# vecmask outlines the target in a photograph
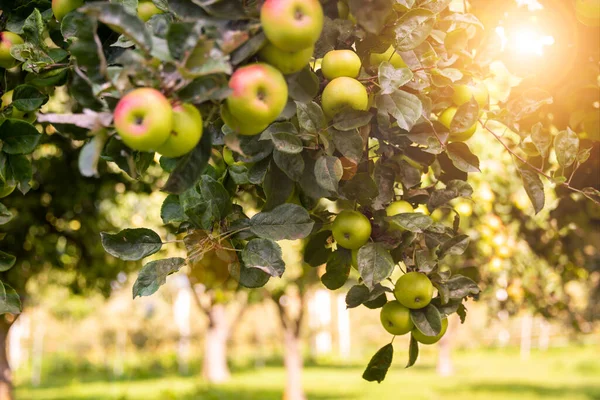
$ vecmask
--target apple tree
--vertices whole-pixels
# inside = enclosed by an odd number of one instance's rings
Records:
[[[156,292],[169,275],[186,268],[212,283],[216,278],[227,290],[254,289],[286,274],[279,241],[305,239],[305,264],[326,267],[320,282],[331,291],[343,287],[352,273],[360,279],[347,293],[347,307],[365,306],[381,314],[382,328],[391,333],[390,341],[373,356],[362,377],[381,383],[393,361],[393,335],[411,333],[408,367],[417,361],[420,344],[431,344],[442,336],[451,313],[466,319],[465,299],[480,294],[477,282],[448,268],[448,259],[463,256],[471,239],[461,231],[459,218],[444,224],[438,210],[450,207],[449,201],[474,194],[469,180],[480,173],[480,155],[474,154],[470,142],[480,137],[499,143],[508,152],[536,213],[545,207],[544,186],[552,185],[565,196],[574,195],[598,204],[600,191],[592,185],[581,187],[575,184],[579,172],[585,169],[591,153],[580,145],[576,122],[556,127],[538,115],[553,102],[553,95],[541,89],[512,90],[515,85],[498,73],[496,40],[466,1],[426,0],[319,1],[315,0],[159,0],[71,1],[18,0],[2,8],[2,62],[6,63],[2,90],[13,95],[6,103],[0,133],[7,167],[1,181],[27,192],[39,142],[44,135],[18,113],[38,110],[56,86],[67,86],[72,100],[71,114],[37,113],[37,126],[74,142],[85,141],[77,159],[82,176],[100,176],[106,167],[119,168],[133,180],[143,181],[148,165],[160,166],[170,177],[152,188],[169,193],[160,211],[163,222],[177,231],[180,239],[168,244],[151,229],[125,229],[100,235],[106,252],[124,261],[139,261],[157,252],[165,245],[184,246],[188,257],[150,261],[141,270],[132,295],[146,296]],[[516,133],[516,139],[504,137],[493,128],[499,123]],[[589,138],[599,128],[588,115]],[[532,155],[523,149],[530,143],[540,154]],[[492,83],[504,96],[489,95]],[[397,283],[390,279],[403,272]]]

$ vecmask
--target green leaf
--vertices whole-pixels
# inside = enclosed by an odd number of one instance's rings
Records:
[[[331,230],[325,230],[310,236],[307,244],[304,249],[304,262],[305,262],[314,268],[326,263],[329,257],[332,252],[331,248],[326,247],[331,236]]]
[[[205,132],[197,146],[189,153],[181,158],[176,168],[170,175],[168,180],[163,189],[163,191],[174,194],[181,194],[195,184],[199,179],[209,161],[212,149],[211,142],[211,135]]]
[[[291,122],[272,123],[261,135],[260,140],[271,140],[276,150],[284,153],[293,154],[301,153],[303,149],[303,144],[301,140],[297,135],[298,133],[296,128]]]
[[[247,268],[242,263],[240,270],[240,275],[239,282],[241,286],[248,288],[257,288],[262,287],[270,280],[271,276],[265,272],[259,269],[255,268]]]
[[[393,216],[387,217],[388,221],[398,225],[407,230],[412,232],[421,233],[433,224],[432,218],[426,215],[420,213],[412,212],[410,213],[401,213]]]
[[[0,315],[7,313],[16,314],[20,314],[22,309],[21,301],[18,294],[12,287],[7,284],[0,281]]]
[[[250,221],[250,230],[256,235],[262,238],[274,240],[292,240],[301,239],[309,235],[314,224],[308,213],[303,207],[293,204],[283,204],[267,212],[261,212],[253,216]]]
[[[228,80],[226,74],[212,74],[199,77],[190,82],[190,83],[177,92],[177,97],[184,102],[187,102],[197,104],[213,100],[218,101],[223,100],[232,93],[228,85]]]
[[[318,94],[320,85],[319,80],[315,73],[307,66],[301,71],[295,74],[286,77],[289,95],[295,101],[303,103],[310,103]]]
[[[282,171],[293,181],[301,181],[305,168],[305,164],[304,159],[301,154],[289,154],[274,150],[273,153],[273,159],[278,168]]]
[[[257,239],[253,239],[247,244],[242,253],[242,259],[246,268],[255,268],[263,271],[273,277],[281,277],[285,270],[285,264],[282,258],[282,251],[279,245],[273,241],[268,239],[258,238]]]
[[[531,138],[533,143],[539,152],[542,157],[546,157],[548,154],[548,150],[552,143],[552,135],[548,132],[544,132],[542,123],[538,122],[532,127]]]
[[[326,127],[327,123],[323,112],[320,106],[313,101],[304,103],[296,101],[297,113],[298,122],[301,130],[312,134],[315,134]]]
[[[439,251],[440,257],[443,257],[447,255],[462,255],[465,251],[469,244],[470,240],[469,236],[465,234],[454,237],[443,244]]]
[[[325,274],[321,278],[322,283],[330,290],[336,290],[342,287],[348,279],[351,266],[351,253],[348,249],[339,248],[335,252],[331,253],[327,261]]]
[[[78,12],[67,14],[61,23],[61,32],[66,41],[71,43],[69,47],[72,56],[75,57],[78,66],[85,68],[88,78],[93,82],[99,83],[103,81],[106,75],[107,63],[103,50],[100,44],[100,40],[96,34],[97,24],[96,20]]]
[[[447,33],[444,39],[444,44],[446,48],[451,52],[456,52],[460,53],[461,51],[467,48],[469,39],[469,35],[467,29],[463,28],[458,28],[460,29],[455,29]]]
[[[166,283],[167,276],[179,271],[181,267],[185,264],[185,259],[177,257],[148,262],[141,270],[133,286],[133,298],[145,296],[149,296],[155,293],[160,287]]]
[[[329,191],[337,192],[339,182],[343,174],[343,168],[341,162],[336,156],[322,156],[315,162],[314,171],[317,182],[320,186]]]
[[[10,221],[14,218],[14,214],[3,204],[0,203],[0,225],[4,225]]]
[[[448,144],[446,148],[448,156],[456,168],[464,172],[480,172],[479,165],[479,161],[478,157],[473,154],[470,150],[467,144],[460,142],[453,142]]]
[[[419,348],[418,341],[411,335],[409,347],[409,359],[407,364],[405,368],[409,368],[409,367],[413,366],[418,358],[419,352]]]
[[[115,31],[122,34],[135,43],[138,48],[149,54],[152,48],[152,37],[141,20],[135,16],[129,14],[122,5],[98,2],[88,3],[83,7],[79,9],[79,12],[93,17],[110,27]]]
[[[355,285],[351,287],[346,296],[345,300],[347,308],[348,309],[357,307],[368,301],[370,296],[370,292],[368,288],[362,284],[358,284],[360,285]]]
[[[420,272],[428,273],[432,272],[437,264],[437,257],[431,250],[426,249],[416,251],[415,256],[415,262],[417,267]]]
[[[381,348],[371,359],[367,367],[362,376],[364,380],[371,382],[376,381],[380,383],[384,380],[387,373],[392,363],[394,350],[392,344],[390,343]]]
[[[366,2],[363,0],[349,0],[348,3],[350,13],[356,17],[358,24],[371,34],[377,34],[384,28],[387,17],[392,13],[392,2],[388,0],[371,0]]]
[[[395,24],[394,32],[396,36],[395,47],[397,51],[404,52],[415,48],[425,41],[432,31],[435,21],[435,14],[429,10],[417,8],[409,11],[402,16]]]
[[[126,261],[136,261],[151,255],[159,251],[162,246],[162,242],[160,236],[152,230],[145,228],[139,228],[135,229],[126,229],[116,234],[110,234],[106,232],[101,232],[101,241],[105,251],[113,256]]]
[[[423,111],[423,106],[421,101],[416,95],[400,90],[396,90],[394,93],[379,95],[376,98],[376,102],[379,112],[387,113],[394,117],[400,128],[405,130],[410,131],[419,119]]]
[[[359,131],[355,129],[346,131],[342,131],[330,128],[329,131],[336,149],[338,151],[345,157],[359,165],[363,155],[364,143]]]
[[[266,201],[261,211],[269,211],[278,206],[287,202],[294,191],[294,182],[275,164],[271,163],[270,167],[265,177],[263,185],[263,190],[266,196]]]
[[[572,131],[568,126],[566,131],[562,131],[557,134],[554,140],[554,147],[558,163],[564,168],[571,166],[575,162],[579,148],[579,139],[576,133]]]
[[[437,308],[433,304],[429,304],[425,307],[420,309],[410,309],[410,316],[416,328],[426,336],[437,336],[441,331],[442,327],[441,316]]]
[[[36,87],[29,85],[18,85],[14,90],[12,100],[13,100],[12,105],[19,110],[26,112],[33,112],[38,110],[41,106],[47,102],[49,97],[39,91]]]
[[[185,215],[182,208],[178,195],[169,194],[165,199],[161,207],[161,218],[164,224],[176,223],[185,221],[186,219]]]
[[[382,244],[376,243],[367,243],[359,249],[357,257],[358,266],[358,270],[366,286],[371,290],[379,283],[390,276],[392,274],[395,264],[389,252],[384,248]]]
[[[355,130],[368,124],[371,120],[374,115],[367,111],[356,110],[350,109],[346,109],[341,112],[335,115],[333,119],[333,127],[340,131],[348,131]]]
[[[196,46],[201,37],[202,33],[203,22],[197,20],[195,23],[189,22],[174,22],[169,25],[166,37],[169,51],[172,57],[177,60],[182,60],[186,54],[191,52]]]
[[[13,180],[17,182],[20,191],[25,194],[30,190],[30,183],[33,178],[32,163],[25,155],[13,155],[9,154],[7,158],[7,164],[6,168],[7,174],[7,180]]]
[[[378,196],[379,192],[378,186],[367,172],[359,172],[349,181],[343,186],[342,191],[347,198],[351,200],[355,200],[361,204],[370,204],[370,202]]]
[[[445,284],[449,291],[449,299],[461,299],[465,297],[479,294],[480,290],[478,286],[474,281],[467,277],[457,274],[449,278],[445,283]]]
[[[99,161],[107,139],[107,135],[98,133],[87,143],[83,147],[79,155],[78,162],[79,172],[86,177],[98,176],[97,166]]]
[[[378,79],[381,90],[380,94],[390,94],[413,79],[413,72],[408,68],[402,68],[396,69],[387,61],[379,64],[378,75]]]
[[[545,198],[544,187],[538,173],[528,168],[523,168],[518,170],[521,176],[525,190],[534,208],[536,214],[540,212],[543,208],[545,204]]]
[[[450,133],[460,133],[469,130],[472,126],[476,124],[479,118],[479,106],[477,102],[473,96],[472,96],[470,100],[458,107],[457,111],[452,120],[450,126]]]
[[[3,272],[8,270],[12,268],[16,262],[16,257],[10,254],[0,251],[0,272]]]
[[[196,226],[206,230],[212,229],[213,225],[223,219],[230,213],[232,204],[229,193],[221,183],[208,175],[202,175],[197,186],[191,188],[180,195],[181,204],[184,211],[187,216]]]
[[[0,126],[0,138],[3,142],[2,151],[8,154],[29,154],[33,152],[37,146],[41,138],[41,135],[34,126],[27,122],[15,119],[6,119]]]
[[[483,30],[484,26],[475,15],[467,13],[452,13],[444,18],[445,21],[450,21],[460,23],[462,24],[475,26]]]

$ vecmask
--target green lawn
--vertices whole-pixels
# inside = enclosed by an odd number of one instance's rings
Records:
[[[435,353],[431,352],[424,354],[417,366],[404,371],[405,354],[399,352],[386,380],[382,384],[368,383],[361,379],[362,367],[320,366],[307,368],[304,377],[308,398],[312,400],[395,400],[399,399],[456,400],[530,400],[537,399],[596,400],[600,398],[600,348],[587,346],[556,349],[545,352],[533,352],[529,361],[521,361],[516,350],[487,350],[455,352],[454,356],[456,375],[450,378],[439,378],[435,372]],[[20,400],[90,400],[95,399],[142,400],[280,400],[284,381],[284,372],[283,368],[270,367],[254,370],[247,370],[236,372],[230,384],[212,388],[195,377],[182,377],[172,376],[154,379],[113,381],[93,380],[83,383],[73,377],[68,384],[63,384],[64,378],[46,381],[46,386],[40,388],[18,387],[16,396]]]

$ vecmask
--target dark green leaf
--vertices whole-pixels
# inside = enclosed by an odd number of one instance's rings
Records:
[[[377,197],[379,193],[377,185],[368,173],[364,172],[358,173],[349,181],[343,186],[342,191],[347,198],[353,200],[357,200],[361,204],[369,204],[373,199]]]
[[[415,95],[402,90],[396,90],[394,93],[379,95],[376,98],[376,102],[379,112],[387,113],[394,117],[400,128],[409,131],[410,131],[422,115],[423,107],[421,100]]]
[[[288,85],[289,96],[295,101],[303,103],[309,103],[319,93],[319,79],[308,66],[301,71],[295,74],[287,76],[286,78]]]
[[[0,272],[3,272],[8,270],[11,269],[14,265],[16,261],[16,257],[10,254],[0,251]]]
[[[378,79],[381,90],[380,94],[391,94],[399,88],[413,79],[413,72],[408,68],[401,68],[397,69],[388,62],[384,62],[379,65],[378,75]]]
[[[481,291],[477,285],[474,281],[467,277],[457,274],[449,278],[444,284],[448,287],[449,293],[449,299],[461,299],[467,296],[477,295]]]
[[[396,224],[409,231],[419,233],[423,232],[426,229],[433,224],[433,220],[429,216],[419,213],[414,212],[412,213],[402,213],[389,217],[387,217],[388,221],[392,221]]]
[[[177,96],[181,101],[197,104],[213,100],[217,101],[225,99],[232,92],[228,85],[228,80],[226,74],[209,74],[196,78],[187,85],[177,92]]]
[[[241,286],[248,288],[258,288],[263,286],[270,280],[271,276],[265,272],[259,269],[255,268],[247,268],[242,264],[240,271],[240,277],[239,282]]]
[[[464,172],[480,172],[479,165],[479,161],[478,157],[473,154],[465,143],[461,142],[455,142],[447,144],[447,152],[448,156],[456,168]]]
[[[300,102],[296,101],[297,112],[297,116],[300,128],[303,131],[314,134],[325,128],[327,123],[323,112],[320,106],[314,102]]]
[[[342,131],[334,129],[329,129],[333,142],[337,151],[338,151],[345,157],[358,164],[362,158],[363,154],[364,143],[362,138],[357,129],[346,131]]]
[[[305,163],[302,155],[298,154],[289,154],[274,150],[273,153],[273,159],[275,163],[291,180],[296,181],[301,181],[305,168]]]
[[[178,195],[169,194],[165,199],[162,205],[161,210],[161,218],[164,224],[176,223],[185,221],[186,219],[185,215],[182,208]]]
[[[331,236],[331,231],[327,230],[316,233],[310,237],[304,249],[304,262],[305,262],[313,267],[316,267],[326,263],[329,257],[332,252],[331,248],[326,247]]]
[[[7,223],[12,220],[14,216],[12,212],[3,204],[0,203],[0,225],[3,225]]]
[[[536,214],[542,210],[544,206],[545,202],[545,198],[544,187],[542,182],[537,172],[530,169],[523,168],[518,171],[520,172],[524,187],[528,196],[532,203]]]
[[[348,309],[357,307],[369,300],[370,292],[368,288],[365,285],[361,284],[359,285],[355,285],[351,287],[347,294],[345,299],[346,305]]]
[[[12,99],[13,101],[12,106],[22,111],[27,112],[31,112],[36,111],[44,104],[48,101],[48,96],[40,92],[36,87],[29,85],[18,85],[14,90]]]
[[[442,327],[441,316],[437,308],[433,304],[429,304],[425,307],[420,309],[411,309],[410,312],[411,319],[415,325],[416,328],[426,336],[437,336],[441,331]]]
[[[339,248],[335,252],[331,253],[327,261],[325,274],[321,278],[322,283],[330,290],[336,290],[342,287],[346,282],[349,276],[351,265],[351,254],[350,250]]]
[[[281,153],[297,154],[303,151],[303,143],[297,135],[298,133],[295,126],[289,122],[283,122],[279,123],[275,123],[269,126],[261,135],[260,140],[266,140],[270,139],[273,143],[275,149]]]
[[[253,216],[250,221],[250,228],[253,233],[260,237],[277,241],[280,240],[292,240],[301,239],[309,235],[314,224],[308,213],[303,207],[293,204],[283,204],[267,212],[261,212]]]
[[[368,243],[359,249],[357,257],[358,266],[358,270],[366,286],[371,290],[379,283],[390,276],[393,271],[395,264],[389,252],[384,248],[382,244],[376,243]]]
[[[21,301],[18,294],[12,287],[7,284],[0,281],[0,315],[7,313],[16,314],[20,314],[22,309]]]
[[[432,272],[437,264],[437,256],[428,250],[418,250],[415,254],[415,262],[417,267],[420,272],[428,273]]]
[[[405,368],[408,368],[414,365],[417,359],[418,359],[419,351],[418,341],[411,335],[409,347],[409,360]]]
[[[465,234],[454,237],[443,244],[439,252],[441,257],[448,255],[460,255],[464,253],[469,244],[470,240],[469,236]]]
[[[337,192],[339,182],[343,174],[343,168],[341,162],[338,157],[324,155],[315,161],[314,171],[317,183],[326,190],[334,192]]]
[[[450,126],[450,133],[460,133],[469,130],[472,126],[476,124],[479,118],[479,106],[477,102],[474,97],[471,97],[470,101],[467,102],[458,107],[457,111],[452,120]]]
[[[15,119],[6,119],[0,126],[0,139],[4,142],[3,144],[2,151],[8,154],[28,154],[33,152],[38,144],[41,137],[41,135],[34,126],[27,122]]]
[[[111,255],[126,261],[136,261],[151,255],[159,251],[162,246],[162,242],[160,236],[152,230],[145,228],[140,228],[136,229],[126,229],[116,234],[111,234],[104,232],[101,233],[101,241],[104,248]]]
[[[159,287],[165,284],[167,276],[179,271],[179,270],[185,263],[185,259],[176,257],[178,258],[171,258],[148,262],[140,272],[133,286],[133,298],[153,295],[159,288]]]
[[[355,110],[351,109],[347,109],[335,115],[333,119],[333,127],[340,131],[348,131],[357,129],[366,125],[371,121],[373,115],[367,111]]]
[[[212,149],[211,144],[211,135],[207,134],[203,134],[201,139],[197,146],[189,153],[181,158],[177,166],[170,176],[163,189],[166,193],[181,194],[196,183],[200,177],[206,166],[210,157]]]
[[[7,174],[7,180],[13,180],[17,182],[19,190],[25,195],[30,189],[30,183],[33,178],[32,163],[25,155],[8,155],[7,160],[8,160],[6,168]]]
[[[392,363],[394,349],[391,343],[383,347],[373,356],[368,365],[362,376],[364,380],[371,382],[376,381],[380,383],[384,380],[387,373]]]
[[[281,277],[285,270],[285,264],[282,258],[282,251],[279,245],[273,241],[268,239],[259,238],[250,240],[244,249],[241,256],[244,264],[246,268],[255,268],[261,270],[274,277]]]
[[[387,17],[392,13],[392,2],[388,0],[372,0],[368,1],[360,0],[348,0],[349,11],[356,17],[358,24],[364,28],[368,33],[377,34],[384,28]]]

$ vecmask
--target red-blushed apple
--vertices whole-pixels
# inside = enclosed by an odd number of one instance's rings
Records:
[[[223,103],[220,109],[220,115],[225,125],[226,125],[232,130],[236,133],[241,135],[250,136],[258,134],[263,132],[269,125],[269,123],[263,124],[256,124],[251,121],[247,122],[241,122],[234,117],[229,110],[227,104]]]
[[[280,49],[271,43],[268,42],[259,52],[259,58],[269,64],[276,68],[284,74],[288,75],[298,72],[308,65],[312,57],[314,50],[314,45],[295,52],[288,52]]]
[[[153,16],[163,12],[158,8],[157,8],[151,0],[147,1],[140,1],[138,4],[137,13],[139,18],[145,22],[147,22]]]
[[[365,111],[368,109],[369,98],[366,89],[358,80],[347,77],[340,77],[334,79],[327,84],[322,94],[322,107],[325,114],[328,118],[331,118],[344,109],[348,108]]]
[[[200,140],[203,133],[203,124],[202,117],[198,109],[191,104],[182,104],[173,107],[173,125],[169,137],[156,151],[164,156],[173,158],[182,156],[194,149]]]
[[[326,53],[322,61],[321,68],[324,77],[330,80],[340,77],[346,77],[355,78],[359,75],[361,67],[361,60],[355,52],[351,50],[333,50]]]
[[[64,17],[68,13],[75,10],[83,5],[84,1],[82,0],[52,0],[52,9],[55,19],[60,22]]]
[[[139,88],[130,92],[119,101],[114,111],[114,123],[117,131],[125,144],[134,150],[145,151],[154,151],[166,142],[170,135],[173,125],[173,113],[171,105],[164,95],[156,89],[148,88]]]
[[[17,60],[11,55],[10,50],[13,45],[20,44],[24,43],[23,39],[18,35],[11,32],[5,31],[0,33],[0,67],[8,69],[12,68],[18,64],[18,60]]]
[[[274,121],[281,113],[287,104],[288,94],[287,83],[279,70],[265,63],[257,63],[242,67],[235,71],[228,82],[232,92],[226,100],[227,108],[230,114],[240,125],[257,127],[267,125]]]
[[[438,118],[438,121],[447,128],[449,129],[456,113],[458,111],[457,107],[452,106],[443,111]],[[477,122],[471,127],[462,132],[457,132],[449,134],[449,141],[465,141],[472,137],[476,131],[477,127]]]
[[[305,48],[313,46],[319,38],[323,27],[323,10],[319,0],[266,0],[263,5],[260,12],[260,18],[263,30],[268,40],[280,49],[291,52],[295,52]]]

